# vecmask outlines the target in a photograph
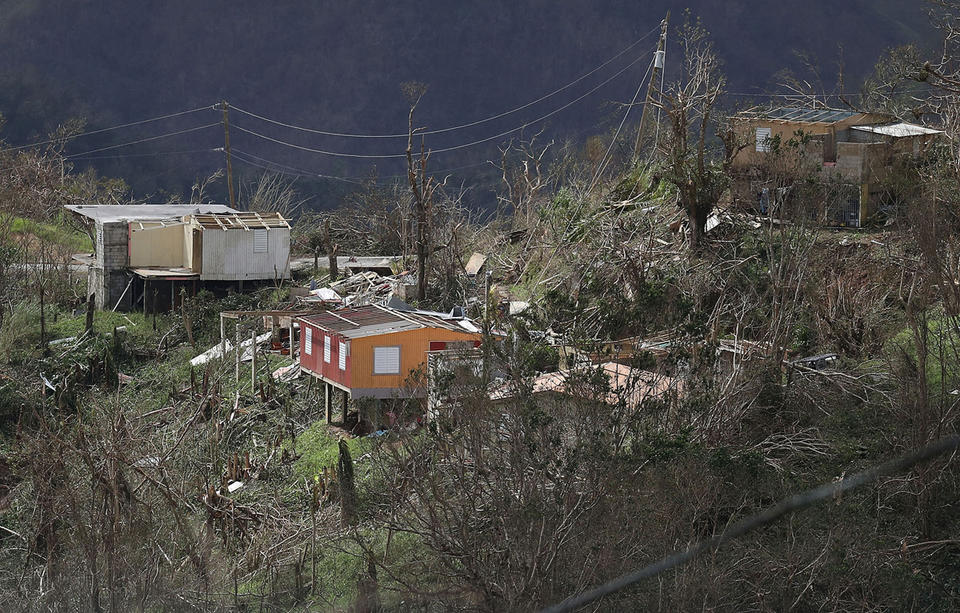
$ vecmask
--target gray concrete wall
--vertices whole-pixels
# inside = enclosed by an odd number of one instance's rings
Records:
[[[128,262],[128,224],[124,222],[103,223],[96,223],[95,243],[95,263],[88,271],[88,292],[95,294],[95,304],[98,309],[113,309],[127,286],[130,276],[126,269]],[[129,308],[129,293],[124,298],[125,304],[121,304],[119,308]]]

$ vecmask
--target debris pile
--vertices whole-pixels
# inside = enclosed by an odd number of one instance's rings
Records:
[[[415,279],[412,274],[406,273],[384,277],[373,271],[364,271],[331,283],[326,287],[310,289],[307,295],[298,297],[299,306],[314,307],[322,305],[331,306],[357,307],[370,304],[387,305],[393,297],[404,300],[415,285]]]

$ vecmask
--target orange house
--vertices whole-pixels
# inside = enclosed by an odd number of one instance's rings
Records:
[[[461,347],[468,348],[479,346],[482,338],[479,328],[467,319],[457,319],[412,311],[401,311],[377,305],[336,310],[300,318],[300,365],[303,370],[324,382],[329,400],[331,388],[335,388],[354,398],[369,398],[378,399],[427,396],[425,387],[408,385],[412,374],[426,368],[427,352]]]

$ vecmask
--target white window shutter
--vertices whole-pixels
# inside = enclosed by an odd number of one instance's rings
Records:
[[[331,338],[325,335],[324,338],[324,359],[323,357],[325,363],[331,363]]]
[[[771,151],[772,128],[756,128],[756,151],[766,153]]]
[[[339,368],[342,372],[346,370],[347,344],[340,342],[338,348]]]
[[[309,327],[305,327],[305,333],[304,352],[308,355],[312,355],[312,328]]]
[[[254,253],[264,253],[268,252],[268,230],[264,229],[254,229]]]
[[[374,347],[374,375],[400,374],[400,346],[390,346],[388,347]]]

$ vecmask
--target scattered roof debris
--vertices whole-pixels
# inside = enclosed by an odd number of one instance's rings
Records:
[[[589,384],[587,380],[593,370],[598,369],[608,378],[609,389],[601,400],[610,405],[616,405],[622,401],[635,408],[648,398],[656,398],[662,396],[669,391],[678,389],[679,380],[659,374],[634,368],[614,362],[607,362],[596,366],[592,365],[542,374],[536,377],[532,382],[531,392],[535,394],[546,393],[555,393],[587,399],[592,399],[597,391],[595,386]],[[494,389],[490,394],[490,399],[495,401],[513,398],[520,394],[522,388],[514,382],[509,382]]]
[[[483,254],[474,252],[465,266],[465,271],[467,275],[472,277],[478,275],[484,266],[489,256]]]

